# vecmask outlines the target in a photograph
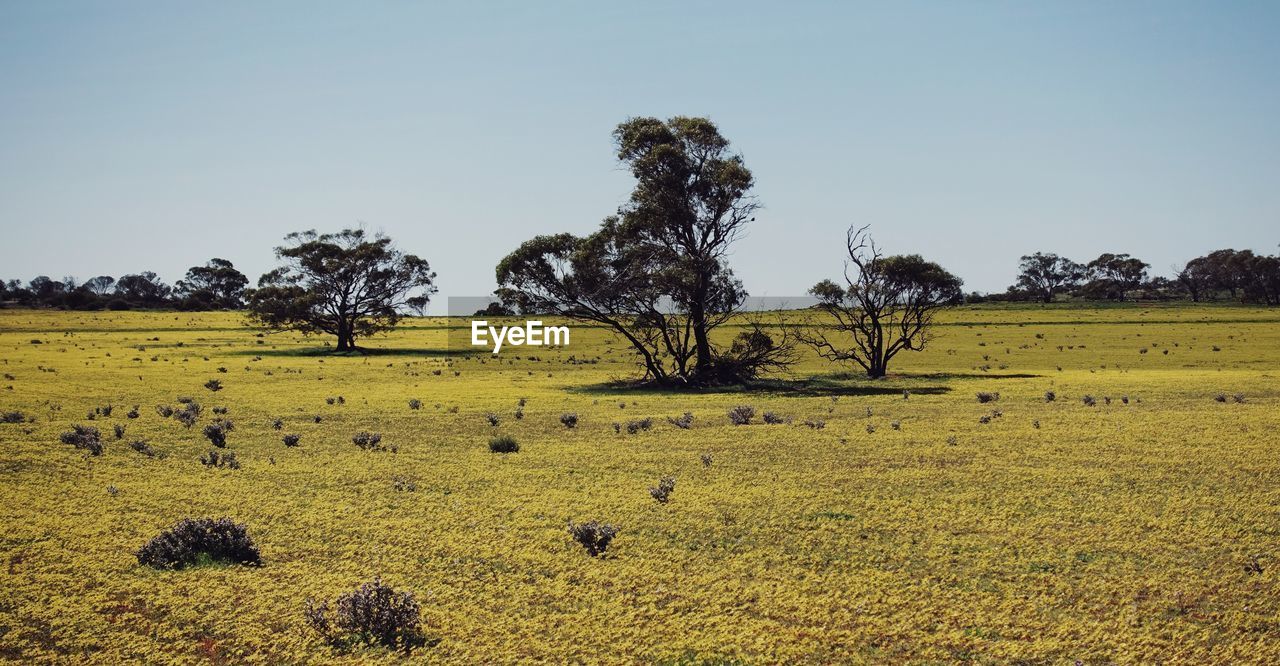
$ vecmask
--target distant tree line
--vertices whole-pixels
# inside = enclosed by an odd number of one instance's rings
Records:
[[[239,309],[244,307],[248,279],[227,260],[214,257],[205,265],[190,268],[183,279],[172,286],[164,283],[155,272],[145,271],[116,278],[104,274],[81,282],[72,277],[55,280],[47,276],[38,276],[25,285],[18,279],[0,283],[0,302],[18,306],[86,310],[168,309],[195,310]]]
[[[967,300],[1037,301],[1047,303],[1066,297],[1091,301],[1153,300],[1228,301],[1267,305],[1280,305],[1280,257],[1256,254],[1250,250],[1222,249],[1190,260],[1180,267],[1174,267],[1172,277],[1149,276],[1150,265],[1130,255],[1106,253],[1084,265],[1056,254],[1039,252],[1021,257],[1017,280],[1004,294],[986,295],[972,294]]]

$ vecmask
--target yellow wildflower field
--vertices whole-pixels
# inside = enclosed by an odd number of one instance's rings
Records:
[[[626,347],[602,330],[574,325],[571,345],[558,349],[507,348],[499,356],[449,349],[444,318],[411,319],[358,355],[326,355],[321,339],[258,332],[237,313],[88,313],[0,310],[0,413],[20,411],[30,422],[0,424],[0,660],[28,663],[645,663],[1278,663],[1280,653],[1280,309],[1184,305],[969,307],[947,311],[928,351],[899,355],[887,380],[871,381],[807,354],[790,374],[757,389],[684,393],[620,388],[610,382],[636,374]],[[315,635],[302,616],[305,599],[331,599],[374,577],[418,597],[430,643],[406,656],[375,648],[338,652]],[[245,524],[262,553],[263,567],[216,565],[165,572],[140,566],[134,554],[150,537],[188,517],[228,517]],[[215,470],[198,461],[211,447],[200,428],[214,417],[235,422],[226,442],[243,467]],[[621,529],[603,557],[592,558],[568,536],[566,524],[595,519]],[[96,457],[58,440],[75,423],[99,427],[106,450]],[[191,429],[156,412],[186,395],[204,405],[204,416]],[[361,450],[351,440],[360,431],[380,432],[386,451]],[[497,433],[515,437],[519,453],[491,454],[487,442]],[[669,503],[659,503],[648,492],[665,475],[677,479]],[[741,404],[756,410],[749,425],[733,425],[726,413]],[[158,455],[142,456],[127,443],[143,439]],[[686,411],[694,416],[688,430],[668,423]],[[298,447],[285,447],[284,434],[300,434]]]

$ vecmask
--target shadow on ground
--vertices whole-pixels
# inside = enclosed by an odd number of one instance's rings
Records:
[[[428,358],[451,357],[459,357],[476,354],[470,350],[431,348],[359,348],[353,351],[338,352],[331,347],[308,347],[284,349],[269,349],[260,347],[232,352],[234,355],[248,356],[278,357],[360,358],[365,357],[422,357]]]

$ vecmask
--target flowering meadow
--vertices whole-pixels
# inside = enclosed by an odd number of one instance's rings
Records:
[[[885,380],[872,381],[806,353],[789,372],[749,388],[688,392],[627,387],[637,368],[626,347],[601,329],[572,325],[572,344],[554,349],[508,348],[497,356],[452,345],[446,318],[413,318],[360,353],[333,354],[320,338],[261,332],[236,313],[0,311],[0,662],[73,664],[586,663],[595,664],[1070,663],[1278,663],[1280,648],[1280,310],[1181,304],[1111,306],[967,306],[946,312],[927,351],[899,355]],[[420,612],[420,641],[406,649],[326,639],[306,610],[376,579],[413,599],[400,612]],[[173,562],[176,538],[148,543],[186,518],[225,519],[215,525],[256,561],[194,560],[165,567],[139,561]]]

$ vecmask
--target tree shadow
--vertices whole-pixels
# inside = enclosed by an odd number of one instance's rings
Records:
[[[243,356],[283,357],[357,358],[375,356],[401,357],[405,356],[435,358],[446,357],[462,357],[476,354],[473,350],[431,348],[358,348],[352,351],[338,351],[331,347],[302,347],[304,348],[276,349],[255,348],[231,352],[231,354]]]
[[[937,395],[951,392],[951,387],[940,385],[921,385],[917,383],[897,383],[890,380],[875,381],[862,377],[862,383],[845,383],[824,378],[817,378],[790,380],[779,379],[761,380],[745,384],[704,387],[681,387],[629,381],[618,381],[567,388],[569,392],[596,395],[644,395],[657,396],[683,394],[767,395],[778,397],[803,397],[901,395],[905,391],[919,395]]]

